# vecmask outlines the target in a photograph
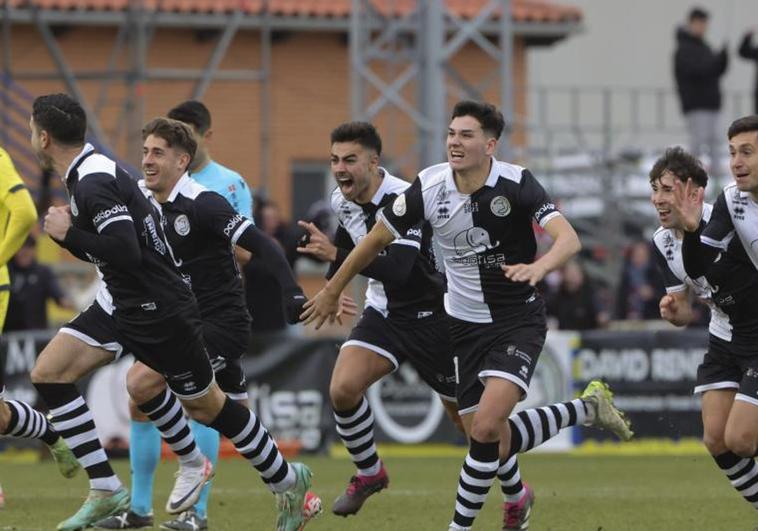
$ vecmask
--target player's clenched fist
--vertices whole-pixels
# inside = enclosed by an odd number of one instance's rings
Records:
[[[676,299],[673,295],[667,294],[661,298],[659,304],[660,314],[663,319],[670,321],[674,318],[677,313],[678,308],[678,304]]]
[[[44,219],[44,230],[54,239],[60,241],[64,240],[68,231],[72,224],[71,219],[70,210],[68,206],[61,206],[59,207],[51,206],[48,211]]]

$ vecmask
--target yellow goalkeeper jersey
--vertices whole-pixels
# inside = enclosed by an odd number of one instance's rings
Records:
[[[30,195],[15,168],[8,154],[4,149],[0,148],[0,291],[9,289],[9,278],[7,264],[24,242],[37,217],[36,210]]]

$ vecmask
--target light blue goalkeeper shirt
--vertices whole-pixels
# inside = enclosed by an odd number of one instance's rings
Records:
[[[192,178],[210,190],[218,193],[228,200],[228,201],[236,211],[251,220],[253,219],[252,213],[253,201],[251,192],[242,176],[238,173],[212,160],[202,170],[191,174]]]

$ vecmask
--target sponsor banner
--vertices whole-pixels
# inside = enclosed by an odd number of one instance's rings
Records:
[[[251,407],[278,440],[294,441],[301,446],[303,451],[318,452],[326,450],[331,443],[338,441],[329,398],[329,385],[331,374],[341,342],[333,339],[306,339],[294,337],[279,338],[260,350],[261,354],[244,358],[241,362],[247,378]],[[421,379],[410,365],[404,364],[395,372],[370,388],[368,395],[375,417],[376,439],[381,442],[411,443],[434,442],[464,444],[465,439],[447,418],[440,399]],[[125,384],[127,372],[133,361],[129,355],[119,361],[102,368],[79,385],[91,409],[101,440],[105,446],[122,446],[129,438],[128,398]],[[569,399],[572,391],[570,376],[571,351],[578,338],[576,333],[550,332],[526,398],[519,406],[519,410]],[[38,355],[56,331],[10,333],[0,338],[0,354],[6,354],[7,395],[34,404],[38,398],[28,376]],[[543,449],[568,449],[572,442],[571,432],[565,431],[545,445]],[[7,443],[18,441],[10,438]]]
[[[333,415],[329,397],[329,382],[340,344],[332,339],[316,339],[288,338],[266,348],[261,355],[243,358],[242,363],[247,379],[251,408],[277,440],[298,441],[304,452],[327,451],[328,446],[336,437]]]
[[[24,331],[8,332],[0,337],[0,367],[4,367],[4,379],[6,390],[5,396],[32,404],[36,404],[37,398],[36,389],[32,386],[29,376],[38,355],[53,336],[56,331],[48,330],[39,330],[37,331]]]
[[[695,329],[683,331],[623,332],[591,331],[581,333],[581,344],[574,350],[573,375],[576,389],[581,390],[591,379],[602,379],[611,385],[616,405],[627,413],[632,422],[636,437],[668,437],[678,439],[684,437],[702,437],[702,427],[699,398],[692,394],[696,380],[697,368],[702,360],[708,344],[708,330]],[[607,439],[611,435],[592,429],[580,429],[582,438]]]
[[[282,440],[297,441],[304,451],[325,451],[328,444],[336,438],[331,407],[329,401],[329,381],[340,343],[330,339],[317,340],[288,337],[278,341],[258,356],[243,358],[242,363],[247,377],[251,406],[274,436]],[[78,384],[92,412],[101,441],[106,447],[123,445],[129,438],[128,396],[126,390],[126,374],[133,361],[132,356],[126,356],[119,361],[99,369]],[[52,330],[8,333],[0,338],[0,362],[5,361],[6,396],[35,404],[38,397],[29,377],[37,356],[57,331]],[[22,440],[10,438],[2,440],[2,444],[23,444]]]

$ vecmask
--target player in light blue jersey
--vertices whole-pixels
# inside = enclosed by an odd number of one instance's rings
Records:
[[[168,117],[184,122],[193,129],[198,146],[195,157],[192,162],[189,169],[191,177],[207,188],[218,193],[228,200],[235,210],[252,221],[252,195],[248,186],[240,174],[212,160],[207,149],[207,142],[212,135],[210,112],[204,104],[195,100],[188,100],[178,105],[169,111]]]

